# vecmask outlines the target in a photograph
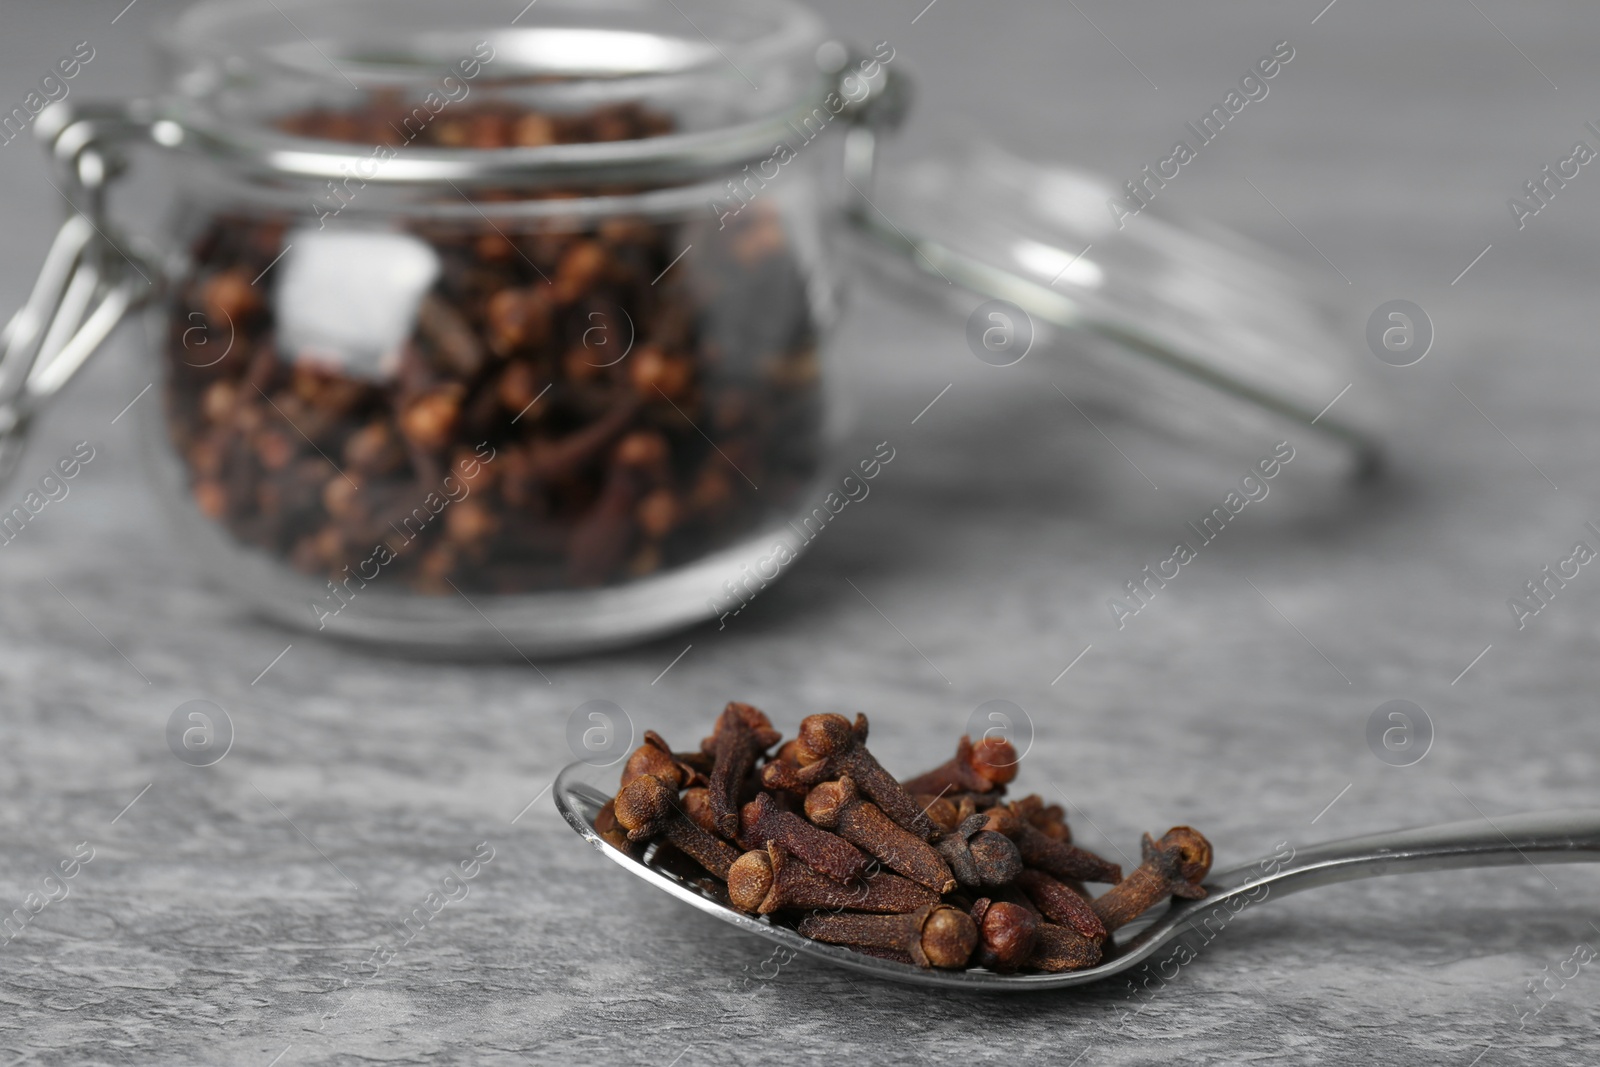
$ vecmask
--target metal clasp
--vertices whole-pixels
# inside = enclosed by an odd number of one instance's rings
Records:
[[[891,69],[895,50],[885,58],[878,49],[871,55],[832,43],[819,50],[818,61],[826,74],[836,79],[835,94],[846,102],[842,113],[849,121],[844,143],[843,168],[844,178],[853,191],[848,212],[855,217],[871,211],[870,191],[873,187],[878,157],[879,138],[897,130],[904,120],[910,105],[912,90],[910,80],[903,70]]]
[[[134,120],[128,108],[117,106],[74,109],[58,102],[40,114],[35,129],[63,183],[59,187],[71,204],[68,215],[47,254],[30,297],[0,331],[0,486],[11,477],[25,450],[28,427],[34,413],[76,373],[129,311],[154,297],[159,289],[160,270],[113,232],[105,214],[105,194],[109,184],[122,170],[123,162],[114,145],[142,133],[146,124]]]

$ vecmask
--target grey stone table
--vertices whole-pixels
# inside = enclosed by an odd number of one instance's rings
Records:
[[[1600,1061],[1595,967],[1527,992],[1600,933],[1600,878],[1584,866],[1445,874],[1333,887],[1248,913],[1169,983],[1004,1000],[968,999],[877,985],[801,961],[763,978],[767,948],[631,880],[564,827],[545,789],[566,761],[566,713],[595,696],[688,743],[729,697],[758,703],[786,726],[816,709],[868,710],[878,748],[904,771],[940,760],[977,703],[1005,697],[1028,709],[1038,729],[1021,784],[1071,798],[1081,838],[1108,852],[1132,853],[1140,833],[1187,820],[1209,832],[1224,864],[1293,844],[1410,824],[1596,803],[1600,580],[1585,570],[1519,631],[1506,600],[1600,520],[1600,378],[1592,319],[1600,177],[1584,168],[1519,229],[1506,201],[1600,122],[1593,5],[1319,0],[1221,5],[892,3],[866,9],[831,0],[827,12],[854,39],[892,41],[922,78],[912,144],[959,120],[1013,146],[1131,177],[1280,39],[1293,43],[1294,63],[1163,195],[1302,259],[1357,316],[1400,296],[1426,307],[1439,338],[1422,364],[1373,370],[1397,413],[1398,469],[1384,486],[1359,492],[1294,471],[1120,633],[1104,602],[1240,473],[1118,421],[1090,426],[1048,387],[1058,355],[998,375],[967,353],[959,326],[868,294],[840,340],[865,435],[894,442],[898,459],[795,572],[738,618],[616,654],[566,662],[439,663],[336,646],[257,623],[191,573],[144,492],[125,406],[149,380],[126,334],[43,424],[22,479],[88,438],[97,458],[0,558],[0,907],[8,913],[77,851],[70,888],[0,949],[0,1062],[43,1063],[591,1062],[640,1064],[890,1062],[1579,1064]],[[97,49],[73,92],[108,95],[144,85],[144,36],[171,4],[23,4],[0,6],[0,105],[7,109],[80,39]],[[0,146],[0,307],[20,302],[59,208],[31,145]],[[175,761],[162,735],[172,709],[192,698],[223,704],[238,732],[228,758],[203,771]],[[1376,760],[1364,737],[1369,714],[1391,697],[1416,700],[1433,721],[1433,750],[1406,769]],[[398,925],[459,862],[481,858],[466,895],[413,934]]]

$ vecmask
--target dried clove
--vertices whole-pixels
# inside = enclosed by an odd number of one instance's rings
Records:
[[[1007,973],[1023,967],[1032,955],[1041,923],[1037,914],[1016,904],[984,897],[975,902],[971,913],[980,934],[975,963],[997,973]]]
[[[906,953],[917,966],[950,969],[965,966],[977,945],[978,933],[973,918],[957,908],[936,903],[902,915],[816,915],[808,917],[799,924],[798,931],[804,936],[823,942]]]
[[[1064,809],[1058,804],[1045,805],[1042,799],[1034,793],[1013,801],[1008,805],[1014,813],[1048,836],[1065,843],[1071,843],[1072,837],[1070,826],[1066,823]]]
[[[708,789],[702,785],[686,789],[680,799],[681,809],[688,818],[707,833],[720,837],[715,816],[711,810]]]
[[[1085,937],[1072,929],[1047,922],[1039,923],[1033,951],[1026,963],[1029,968],[1052,973],[1085,969],[1097,965],[1103,957],[1102,942]]]
[[[599,497],[590,511],[573,526],[567,537],[567,571],[570,583],[576,586],[600,585],[627,553],[632,544],[633,532],[626,520],[634,504],[637,491],[635,480],[623,469],[614,465],[609,472]]]
[[[965,817],[957,802],[947,795],[914,794],[913,799],[929,818],[938,833],[943,834],[953,832]]]
[[[722,836],[731,840],[737,839],[740,828],[739,793],[759,757],[779,741],[780,735],[774,730],[765,714],[751,705],[730,701],[720,716],[712,734],[702,742],[702,751],[712,756],[713,764],[709,782],[711,808]]]
[[[213,274],[201,288],[201,300],[205,316],[211,325],[219,329],[231,329],[256,313],[261,307],[261,291],[253,287],[245,271],[234,269]]]
[[[795,754],[800,742],[795,738],[783,743],[760,771],[761,784],[767,789],[803,798],[809,791],[810,787],[800,776],[801,767]]]
[[[957,884],[949,867],[934,848],[921,838],[897,825],[876,805],[860,798],[852,779],[846,774],[834,782],[820,783],[805,798],[805,815],[816,825],[829,829],[884,863],[889,868],[939,893],[953,891]]]
[[[464,315],[453,305],[435,293],[428,293],[419,304],[417,319],[418,333],[432,343],[441,370],[448,374],[465,378],[475,377],[484,367],[485,355],[481,342]]]
[[[1005,786],[1015,778],[1019,758],[1013,745],[1006,739],[983,737],[975,745],[967,735],[959,740],[956,755],[944,764],[904,782],[905,789],[912,793],[941,794],[946,792],[1003,793]]]
[[[833,908],[882,913],[906,913],[938,902],[937,894],[902,877],[887,873],[872,874],[856,886],[848,887],[826,877],[787,853],[780,844],[772,843],[765,848],[746,852],[731,866],[726,879],[730,901],[741,910],[765,915],[783,909]]]
[[[679,789],[687,787],[700,779],[697,771],[674,755],[666,741],[654,731],[648,730],[644,732],[644,743],[632,752],[625,764],[619,787],[625,787],[636,778],[642,775],[652,775]]]
[[[901,827],[927,841],[934,835],[933,824],[901,784],[888,774],[865,746],[869,726],[865,714],[858,714],[854,726],[841,715],[828,713],[808,716],[801,721],[795,753],[801,768],[799,775],[802,781],[811,784],[848,774],[860,790]]]
[[[1060,879],[1115,884],[1122,879],[1120,866],[1093,853],[1049,836],[1006,806],[997,806],[986,813],[989,828],[1008,837],[1015,842],[1024,864]]]
[[[819,872],[842,883],[852,883],[864,876],[870,859],[846,839],[819,827],[792,813],[779,809],[769,794],[761,793],[743,807],[739,844],[748,849],[757,849],[775,843]]]
[[[598,459],[603,451],[626,430],[637,414],[636,401],[623,396],[616,404],[581,429],[558,439],[535,439],[530,454],[532,476],[545,482],[559,482],[579,477],[586,466]]]
[[[1041,871],[1025,869],[1015,879],[1016,886],[1024,892],[1043,916],[1053,922],[1071,929],[1083,936],[1095,940],[1104,940],[1109,933],[1088,900],[1068,886]]]
[[[942,836],[936,847],[959,883],[965,886],[997,887],[1011,882],[1023,869],[1023,861],[1015,844],[1002,834],[986,829],[987,819],[985,815],[975,813],[967,816],[953,832]]]
[[[1108,931],[1117,929],[1152,907],[1172,896],[1190,899],[1204,899],[1206,891],[1200,883],[1209,872],[1212,860],[1212,848],[1206,838],[1190,827],[1181,826],[1170,829],[1159,841],[1153,841],[1148,833],[1142,837],[1142,864],[1124,879],[1090,903]]]
[[[664,838],[718,877],[726,880],[733,865],[739,857],[738,851],[723,841],[707,833],[688,818],[677,805],[677,789],[650,774],[635,778],[613,798],[616,822],[626,831],[629,842],[640,843],[659,837]]]

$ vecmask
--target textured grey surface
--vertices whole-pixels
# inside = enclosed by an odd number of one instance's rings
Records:
[[[1593,964],[1519,1028],[1530,982],[1600,937],[1600,891],[1593,868],[1509,869],[1354,884],[1284,900],[1247,915],[1162,988],[977,1001],[870,985],[801,962],[761,979],[767,949],[629,879],[564,827],[542,791],[566,760],[565,714],[586,698],[606,697],[685,744],[731,696],[761,704],[785,727],[817,709],[868,710],[877,750],[902,771],[941,759],[974,705],[1001,696],[1028,708],[1039,731],[1020,784],[1081,804],[1080,837],[1132,853],[1139,832],[1192,821],[1230,864],[1290,843],[1486,813],[1594,805],[1600,746],[1594,695],[1600,581],[1586,570],[1519,634],[1505,599],[1599,520],[1592,278],[1598,178],[1586,169],[1518,233],[1505,201],[1598,121],[1593,6],[1368,2],[1265,4],[986,5],[919,2],[826,8],[851,38],[892,41],[922,78],[913,142],[959,116],[1007,143],[1129,177],[1280,38],[1294,43],[1295,62],[1164,195],[1304,259],[1358,314],[1400,296],[1429,310],[1440,338],[1421,365],[1375,375],[1399,414],[1397,475],[1378,490],[1354,493],[1295,469],[1121,633],[1103,602],[1236,477],[1121,423],[1101,425],[1161,488],[1156,492],[1050,389],[1046,358],[999,375],[966,352],[960,326],[866,298],[841,341],[866,435],[895,443],[899,458],[796,572],[737,619],[620,654],[562,663],[467,666],[386,657],[277,631],[240,615],[176,556],[140,481],[131,419],[110,421],[149,380],[127,334],[43,423],[23,480],[87,436],[101,451],[73,489],[0,553],[0,910],[10,911],[83,840],[94,858],[0,955],[0,1061],[44,1063],[616,1062],[640,1064],[886,1062],[1581,1064],[1600,1060]],[[8,108],[78,39],[99,51],[73,90],[87,98],[141,85],[145,34],[166,5],[30,3],[0,4],[0,100]],[[0,307],[20,301],[59,207],[30,144],[0,146]],[[170,711],[197,697],[223,704],[238,730],[233,751],[209,770],[180,765],[162,738]],[[1368,714],[1393,696],[1420,702],[1438,733],[1427,759],[1406,769],[1382,765],[1363,740]],[[444,874],[486,840],[495,858],[409,945],[395,929]],[[914,427],[909,421],[948,382],[954,386]]]

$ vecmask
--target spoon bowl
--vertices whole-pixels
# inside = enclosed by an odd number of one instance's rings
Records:
[[[934,970],[868,956],[843,947],[816,942],[777,922],[735,910],[710,875],[695,876],[655,862],[656,846],[652,843],[636,858],[609,845],[595,828],[595,821],[610,796],[584,779],[594,768],[578,762],[564,769],[552,787],[556,806],[571,827],[607,857],[650,884],[711,915],[802,955],[894,982],[996,993],[1070,988],[1099,982],[1150,962],[1164,946],[1185,932],[1196,932],[1208,941],[1242,911],[1270,899],[1326,884],[1394,873],[1511,865],[1600,861],[1600,810],[1579,810],[1506,816],[1369,835],[1297,850],[1285,844],[1272,855],[1210,875],[1205,899],[1177,900],[1116,932],[1115,944],[1107,943],[1105,960],[1096,967],[1058,974],[999,974],[982,969]]]

